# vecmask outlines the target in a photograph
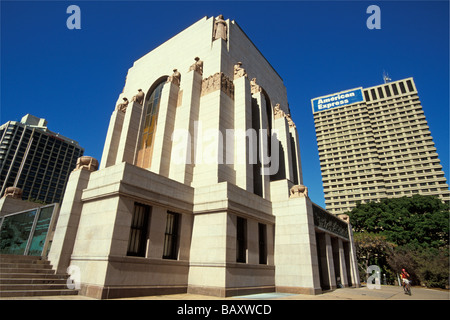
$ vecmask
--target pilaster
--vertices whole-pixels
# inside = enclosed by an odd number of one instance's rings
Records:
[[[175,121],[174,126],[175,130],[173,134],[172,148],[169,172],[169,178],[190,185],[193,178],[193,170],[194,164],[193,160],[194,150],[194,146],[195,128],[194,124],[198,119],[202,77],[197,71],[191,71],[184,75],[180,85],[180,91],[182,91],[182,102],[180,106],[176,107]]]
[[[142,112],[142,105],[132,100],[128,105],[123,122],[123,126],[120,135],[120,139],[117,150],[116,164],[120,163],[125,162],[132,164],[134,163],[135,154],[136,150],[136,143],[138,139],[138,134]]]
[[[248,79],[245,77],[241,77],[234,80],[234,135],[234,168],[236,176],[236,185],[250,192],[253,192],[253,173],[251,161],[255,161],[258,156],[257,152],[254,153],[253,146],[257,141],[253,141],[256,137],[252,128],[252,106],[250,86]]]
[[[117,109],[113,111],[111,116],[104,147],[100,165],[99,169],[102,169],[114,165],[116,162],[118,147],[125,116],[124,112]]]
[[[48,257],[49,260],[56,270],[57,273],[65,273],[70,264],[70,260],[78,230],[81,213],[83,204],[81,200],[82,192],[87,186],[92,172],[87,170],[76,170],[71,173],[69,178],[57,223],[50,251]]]
[[[162,175],[168,178],[170,169],[170,160],[172,148],[172,135],[174,128],[175,116],[177,105],[179,90],[179,86],[172,82],[167,82],[164,87],[161,93],[158,115],[158,122],[155,135],[151,165],[151,171]]]

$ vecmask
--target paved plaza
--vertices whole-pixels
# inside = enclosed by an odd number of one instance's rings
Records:
[[[189,294],[181,294],[167,295],[151,296],[117,299],[118,300],[222,300],[226,301],[231,300],[320,300],[450,300],[450,292],[447,290],[431,289],[419,287],[413,287],[411,296],[404,294],[402,288],[397,286],[383,286],[379,289],[370,289],[365,286],[358,288],[343,288],[325,292],[318,295],[309,295],[278,293],[267,293],[251,295],[239,296],[224,298],[209,296]],[[97,300],[88,297],[73,295],[75,296],[59,296],[37,297],[30,297],[0,298],[0,300]]]

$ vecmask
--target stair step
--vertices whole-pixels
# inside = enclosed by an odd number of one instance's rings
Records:
[[[1,285],[18,284],[66,284],[67,282],[67,278],[69,277],[65,276],[55,275],[55,277],[43,278],[0,278],[0,287]]]
[[[20,273],[13,272],[9,273],[0,273],[0,278],[3,279],[28,279],[32,278],[47,279],[66,279],[70,276],[64,274],[44,273]]]
[[[10,290],[0,291],[0,298],[9,297],[17,297],[38,296],[49,296],[70,295],[77,295],[79,291],[75,290],[67,289],[63,289],[61,290]]]
[[[79,291],[66,288],[69,275],[65,274],[56,274],[55,271],[49,261],[35,256],[30,256],[8,255],[0,254],[0,298],[7,297],[53,296],[66,295],[77,295]]]
[[[64,289],[68,289],[66,283],[62,283],[64,284],[0,284],[0,292],[9,291],[21,291],[28,290],[26,291],[43,290],[53,290],[57,289],[60,290]]]
[[[30,273],[49,274],[54,274],[55,271],[51,269],[30,268],[25,268],[19,267],[21,268],[1,268],[0,271],[0,276],[4,274],[9,274],[13,273],[17,274],[24,273]]]

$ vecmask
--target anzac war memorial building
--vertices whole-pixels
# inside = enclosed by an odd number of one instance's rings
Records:
[[[124,88],[112,110],[101,161],[88,157],[82,157],[76,169],[70,175],[48,258],[57,272],[64,273],[70,265],[79,271],[80,294],[101,299],[187,292],[224,297],[253,293],[274,292],[317,294],[326,289],[342,286],[360,286],[351,228],[347,219],[339,219],[309,200],[307,187],[303,185],[298,129],[291,119],[286,90],[281,78],[234,20],[225,20],[220,14],[216,17],[205,17],[164,43],[135,62],[128,72]]]

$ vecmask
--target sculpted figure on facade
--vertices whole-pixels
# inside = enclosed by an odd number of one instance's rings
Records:
[[[290,128],[295,128],[295,124],[292,119],[290,115],[291,114],[286,114],[285,116],[288,122]]]
[[[286,115],[285,114],[283,110],[281,110],[280,105],[281,104],[277,103],[274,108],[274,119],[282,118]]]
[[[125,113],[129,102],[128,103],[128,99],[125,97],[123,98],[124,102],[120,104],[118,104],[116,110],[118,110]]]
[[[215,19],[214,30],[214,40],[220,39],[227,40],[227,25],[225,20],[224,19],[222,14],[221,14]]]
[[[177,69],[173,69],[173,73],[172,75],[168,77],[167,82],[171,82],[178,86],[180,85],[181,78],[181,74],[180,73]]]
[[[242,66],[242,62],[238,62],[236,63],[238,64],[234,65],[234,79],[236,79],[244,76],[247,77],[247,74],[245,69],[240,66]]]
[[[256,78],[252,78],[250,82],[251,87],[251,91],[252,95],[253,93],[257,93],[262,91],[262,89],[256,82]]]
[[[132,101],[139,103],[141,105],[143,104],[144,96],[144,91],[143,93],[142,89],[138,89],[138,94],[134,96],[133,95]]]
[[[194,61],[195,60],[196,62],[192,65],[190,66],[189,71],[193,70],[194,71],[198,72],[201,75],[203,75],[203,62],[199,57],[195,57]]]
[[[82,170],[95,171],[98,169],[99,165],[98,160],[95,159],[95,158],[88,156],[82,156],[77,159],[76,167],[75,167],[74,171],[78,170]]]
[[[308,197],[308,190],[306,186],[302,185],[294,185],[290,190],[290,198],[301,197]]]
[[[22,199],[22,196],[23,192],[21,188],[15,187],[7,187],[5,190],[4,197],[10,197],[16,199]]]

